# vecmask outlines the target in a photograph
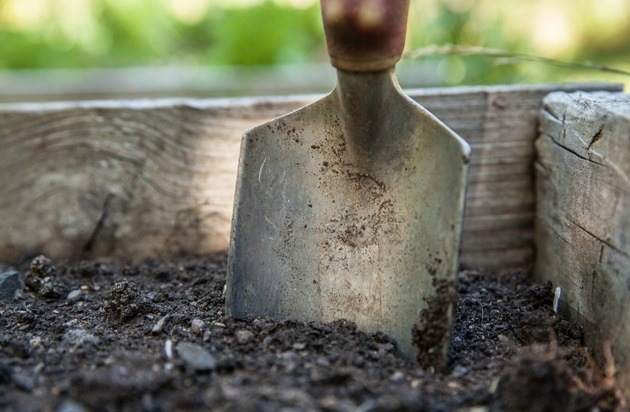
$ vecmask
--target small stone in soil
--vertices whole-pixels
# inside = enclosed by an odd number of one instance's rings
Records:
[[[40,350],[44,349],[44,345],[43,345],[41,337],[37,336],[29,340],[29,346],[31,350]]]
[[[66,299],[72,302],[80,300],[82,296],[82,291],[78,289],[69,292]]]
[[[236,340],[237,339],[238,344],[244,344],[248,342],[253,336],[253,332],[245,330],[240,330],[235,333]]]
[[[161,318],[158,321],[154,326],[152,329],[152,333],[154,334],[158,334],[161,333],[164,327],[165,323],[169,316],[170,315],[166,315]]]
[[[460,365],[456,365],[452,372],[452,376],[453,376],[456,378],[460,378],[468,374],[469,370],[469,369]]]
[[[80,346],[86,344],[92,344],[97,345],[100,343],[99,339],[92,334],[87,331],[83,329],[69,329],[63,336],[64,341],[72,345],[76,346]]]
[[[57,412],[87,412],[87,410],[80,404],[72,400],[66,400],[61,403],[57,409]]]
[[[404,373],[400,371],[395,371],[390,377],[391,380],[395,382],[400,382],[405,378],[405,374]]]
[[[164,353],[167,359],[171,360],[173,358],[172,343],[173,343],[172,340],[168,339],[169,340],[166,340],[164,347]]]
[[[7,271],[0,274],[0,300],[8,300],[12,299],[17,291],[21,291],[24,287],[24,284],[18,272],[14,271]]]
[[[201,332],[205,324],[201,319],[193,319],[191,322],[191,330],[193,333],[197,333]]]
[[[212,371],[216,366],[216,360],[210,353],[200,346],[196,344],[185,342],[177,344],[176,350],[179,356],[182,358],[186,365],[197,371]]]

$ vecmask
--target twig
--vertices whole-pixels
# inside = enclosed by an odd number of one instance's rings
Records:
[[[630,76],[630,71],[628,71],[605,65],[588,62],[576,63],[578,62],[570,62],[521,53],[516,53],[498,49],[475,46],[464,46],[448,44],[443,46],[436,45],[432,45],[406,52],[403,57],[407,58],[416,59],[430,56],[447,55],[482,56],[496,58],[525,61],[547,64],[565,68],[594,70],[604,72]]]

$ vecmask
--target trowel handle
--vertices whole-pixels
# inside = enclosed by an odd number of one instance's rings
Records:
[[[331,63],[335,68],[346,71],[374,72],[388,69],[394,66],[400,59],[404,48],[409,0],[321,0],[322,14],[327,45]]]

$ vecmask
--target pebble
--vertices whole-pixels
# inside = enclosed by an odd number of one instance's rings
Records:
[[[158,322],[153,326],[152,331],[153,334],[157,334],[161,333],[164,327],[165,323],[169,316],[170,315],[166,315],[164,316],[158,320]]]
[[[42,349],[44,348],[41,337],[37,336],[38,337],[34,337],[29,340],[29,345],[31,349]]]
[[[173,341],[169,339],[165,341],[164,350],[165,355],[167,359],[171,360],[173,357],[172,342]]]
[[[305,349],[306,345],[305,343],[297,342],[299,343],[295,343],[292,345],[293,349],[297,350],[301,350]]]
[[[71,400],[64,400],[59,406],[56,411],[57,412],[87,412],[87,411],[82,405],[75,401]]]
[[[482,406],[477,406],[467,409],[468,412],[486,412],[490,410],[488,407]]]
[[[248,342],[253,336],[253,332],[245,330],[240,330],[235,333],[235,335],[238,343],[240,344],[244,344]]]
[[[463,366],[459,365],[457,365],[453,370],[452,375],[456,378],[460,378],[468,374],[469,373],[469,369]]]
[[[400,371],[395,371],[390,377],[391,380],[395,382],[400,382],[405,379],[405,375],[404,373]]]
[[[21,291],[24,287],[24,283],[21,278],[18,272],[14,271],[7,271],[0,274],[0,300],[11,300],[15,295],[17,291]]]
[[[463,340],[458,336],[456,336],[452,339],[451,344],[452,348],[455,350],[459,350],[463,348],[464,344]]]
[[[83,292],[79,289],[78,289],[70,291],[67,296],[67,300],[72,302],[80,300],[82,298]]]
[[[68,343],[76,346],[80,346],[84,344],[91,344],[98,345],[100,342],[100,340],[92,334],[87,331],[83,329],[70,329],[63,335],[63,339]]]
[[[187,342],[181,342],[176,347],[177,353],[188,366],[197,371],[212,371],[216,366],[216,359],[206,350],[202,347],[196,344]]]
[[[200,319],[193,319],[191,322],[191,331],[194,333],[200,333],[205,325],[205,322]]]

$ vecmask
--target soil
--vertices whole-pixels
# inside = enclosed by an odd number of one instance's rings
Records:
[[[0,409],[6,411],[174,411],[178,410],[337,411],[560,411],[621,410],[625,408],[612,380],[596,367],[588,349],[584,347],[581,329],[552,311],[552,285],[529,284],[527,272],[499,275],[462,271],[457,285],[458,299],[445,370],[424,369],[397,356],[395,342],[383,334],[363,334],[349,321],[320,324],[289,321],[280,322],[265,318],[232,319],[224,315],[225,254],[211,257],[183,257],[167,261],[149,259],[139,262],[107,261],[53,262],[42,256],[13,265],[25,281],[25,289],[15,297],[0,303]]]

